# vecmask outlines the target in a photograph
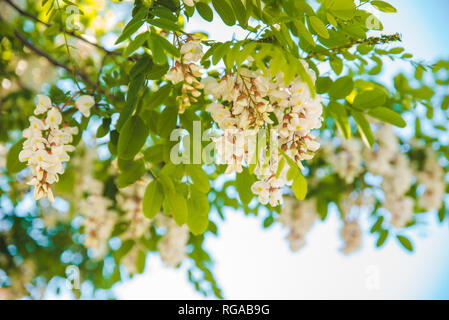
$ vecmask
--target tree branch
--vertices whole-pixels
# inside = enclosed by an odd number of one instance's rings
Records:
[[[63,32],[80,40],[105,52],[106,54],[111,55],[121,55],[121,53],[116,51],[113,51],[109,50],[102,46],[94,42],[88,40],[80,35],[79,35],[74,32],[61,29],[59,31]],[[52,25],[41,20],[35,16],[28,12],[20,8],[10,0],[6,0],[4,1],[8,4],[18,12],[22,15],[31,19],[37,23],[41,24],[47,27],[51,27]]]
[[[340,51],[351,48],[355,45],[361,44],[372,45],[390,43],[388,42],[402,41],[400,34],[397,33],[392,35],[383,35],[380,37],[370,37],[365,39],[359,40],[352,40],[347,44],[343,46],[338,47],[320,51],[310,53],[305,59],[315,58],[319,55],[328,55],[334,53],[342,53],[338,51]]]
[[[25,46],[35,53],[43,57],[49,61],[49,62],[55,66],[60,67],[64,69],[68,72],[71,73],[75,72],[85,83],[90,85],[93,86],[94,84],[87,74],[84,73],[79,70],[75,70],[63,63],[56,60],[45,52],[40,48],[29,42],[18,30],[14,30],[15,35],[23,44]]]

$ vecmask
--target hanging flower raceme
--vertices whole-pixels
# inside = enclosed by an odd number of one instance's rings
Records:
[[[341,237],[344,241],[344,245],[340,250],[345,254],[350,254],[359,249],[360,249],[362,242],[362,231],[359,224],[357,220],[345,220],[340,233]]]
[[[297,199],[290,197],[284,197],[285,204],[278,221],[284,226],[289,228],[290,232],[287,238],[289,242],[292,251],[297,251],[306,245],[306,236],[313,226],[318,217],[315,202],[310,200],[302,201],[298,201]]]
[[[6,148],[3,144],[0,144],[0,171],[2,171],[6,166],[7,149]]]
[[[242,163],[255,164],[255,173],[259,180],[252,187],[252,191],[258,196],[261,203],[276,206],[282,203],[282,187],[289,184],[287,177],[289,166],[285,164],[277,175],[280,160],[277,151],[279,147],[302,168],[301,160],[311,160],[321,144],[311,134],[312,130],[320,128],[322,120],[322,108],[320,96],[313,96],[306,82],[299,78],[294,79],[290,84],[284,84],[282,73],[275,77],[264,75],[261,70],[255,71],[242,67],[238,73],[225,75],[220,80],[210,77],[203,80],[206,94],[211,95],[214,101],[205,109],[211,113],[213,119],[224,132],[222,136],[214,140],[216,144],[220,162],[228,165],[226,173],[242,172]],[[262,131],[266,133],[266,143],[261,147],[259,138]],[[309,70],[309,75],[315,82],[315,75]],[[308,71],[308,66],[304,63],[305,67]]]
[[[30,127],[24,130],[23,135],[26,139],[23,145],[23,149],[19,155],[20,162],[27,162],[32,171],[33,177],[27,184],[34,186],[34,199],[38,200],[46,196],[51,202],[55,201],[51,187],[52,184],[59,181],[59,175],[63,174],[65,170],[63,164],[70,159],[68,153],[74,151],[74,146],[70,145],[73,140],[73,136],[78,133],[78,127],[71,127],[64,123],[61,111],[59,107],[52,104],[51,100],[48,96],[38,95],[38,102],[34,111],[35,116],[29,117]],[[80,110],[86,115],[88,110],[94,104],[93,99],[88,103],[84,102]],[[75,105],[79,104],[77,99]],[[88,96],[82,96],[81,98]]]
[[[121,237],[123,239],[137,239],[149,234],[148,230],[149,230],[151,224],[151,220],[145,217],[142,208],[142,203],[146,186],[149,181],[142,179],[127,187],[119,190],[121,191],[116,194],[116,200],[119,207],[126,213],[124,218],[129,224],[127,230]]]
[[[444,197],[446,193],[446,186],[444,178],[445,173],[438,161],[438,157],[433,149],[426,149],[426,159],[423,165],[423,169],[417,173],[418,181],[421,184],[425,187],[424,193],[423,193],[418,202],[420,207],[428,211],[439,209],[442,205]]]
[[[200,90],[204,87],[200,81],[202,74],[200,70],[201,67],[196,63],[203,55],[202,47],[198,38],[193,35],[189,35],[187,41],[181,46],[180,51],[181,56],[179,60],[175,60],[175,64],[165,76],[166,79],[174,84],[182,83],[182,94],[177,98],[179,107],[179,113],[183,113],[191,104],[193,102],[197,102],[197,98],[202,94]]]
[[[163,236],[158,243],[158,247],[162,261],[163,261],[169,266],[173,267],[177,267],[186,257],[186,249],[187,243],[189,239],[189,230],[186,225],[180,226],[177,225],[173,218],[159,213],[155,218],[155,222],[158,227],[166,228],[166,232]]]

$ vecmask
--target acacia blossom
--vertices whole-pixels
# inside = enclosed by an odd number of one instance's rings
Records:
[[[158,227],[161,227],[166,229],[165,233],[159,241],[158,244],[158,248],[162,261],[169,266],[173,267],[177,267],[186,257],[186,246],[189,239],[189,230],[186,225],[180,226],[177,225],[173,218],[160,213],[155,217],[155,222]]]
[[[20,162],[27,162],[32,171],[33,177],[27,184],[34,186],[34,199],[38,200],[46,196],[52,203],[54,200],[51,184],[59,181],[59,175],[64,173],[63,163],[70,159],[68,152],[74,151],[74,147],[70,144],[73,139],[73,135],[78,134],[78,128],[62,125],[62,115],[58,107],[52,106],[50,98],[40,95],[34,113],[43,118],[38,118],[33,116],[29,117],[30,127],[24,130],[23,135],[26,139],[23,145],[23,149],[19,155]]]
[[[320,127],[322,120],[322,108],[320,95],[313,97],[307,84],[301,78],[296,78],[289,85],[284,84],[282,73],[274,77],[264,75],[261,70],[255,71],[242,66],[238,74],[228,74],[218,79],[210,77],[203,79],[205,93],[211,96],[214,102],[208,105],[206,109],[223,132],[221,137],[214,139],[219,160],[223,164],[227,164],[226,173],[241,172],[243,163],[256,165],[254,172],[259,180],[252,187],[253,193],[257,195],[261,203],[276,206],[282,203],[282,187],[291,183],[287,177],[289,166],[284,163],[278,173],[279,159],[278,147],[280,148],[302,168],[301,161],[311,159],[320,146],[315,137],[311,135],[311,131]],[[315,81],[315,75],[309,70],[310,77]],[[308,71],[308,66],[303,63]]]
[[[423,165],[422,170],[417,173],[418,181],[421,184],[425,187],[424,193],[420,197],[418,201],[420,207],[426,210],[426,211],[437,210],[442,206],[445,193],[446,195],[446,186],[444,177],[445,173],[438,161],[438,157],[433,149],[426,149],[426,159]]]
[[[121,235],[121,239],[136,239],[149,234],[149,229],[152,221],[144,216],[142,207],[142,203],[145,191],[148,181],[142,179],[131,185],[125,188],[120,189],[116,196],[116,200],[119,208],[125,212],[124,220],[129,223],[125,233]]]
[[[2,171],[6,166],[6,161],[7,151],[6,147],[2,144],[0,142],[0,171]]]
[[[292,197],[286,196],[284,199],[284,207],[279,217],[278,221],[290,230],[287,238],[292,251],[297,251],[306,245],[306,236],[313,226],[317,218],[315,202],[311,200],[299,201]]]
[[[84,243],[85,246],[91,249],[95,252],[95,258],[100,259],[105,255],[108,249],[108,241],[110,237],[117,218],[116,212],[110,209],[113,203],[110,199],[103,197],[101,193],[97,192],[98,193],[90,195],[86,198],[81,200],[79,207],[79,211],[83,216],[83,224],[85,234]]]
[[[362,231],[359,224],[357,220],[349,221],[345,220],[342,228],[340,234],[344,242],[344,246],[341,249],[342,252],[347,255],[352,253],[359,249],[360,249],[362,241]]]
[[[28,184],[34,186],[34,199],[38,200],[46,196],[53,203],[54,197],[51,187],[52,184],[59,181],[59,175],[63,174],[65,170],[63,164],[70,160],[69,152],[73,152],[76,148],[71,145],[74,135],[78,134],[78,128],[68,126],[63,120],[62,112],[58,106],[53,105],[50,98],[44,95],[37,95],[37,102],[34,112],[35,116],[29,117],[30,127],[23,131],[23,137],[27,139],[23,144],[23,149],[19,155],[20,162],[26,162],[31,169],[33,176]],[[95,103],[92,97],[84,95],[75,101],[75,106],[86,116],[90,115],[90,109]]]
[[[199,64],[194,63],[200,60],[203,55],[201,44],[198,38],[193,35],[189,35],[187,42],[181,46],[180,51],[181,56],[180,59],[175,59],[175,64],[168,72],[165,76],[165,79],[175,84],[182,82],[182,95],[177,97],[179,108],[179,113],[182,114],[190,106],[192,102],[197,102],[197,99],[201,94],[200,90],[203,89],[203,85],[199,80],[202,75]]]
[[[363,162],[362,151],[363,147],[362,142],[358,139],[347,139],[340,138],[340,146],[336,149],[331,141],[325,146],[325,155],[327,160],[331,165],[333,170],[340,178],[344,179],[346,183],[350,184],[354,182],[355,178],[363,172]]]

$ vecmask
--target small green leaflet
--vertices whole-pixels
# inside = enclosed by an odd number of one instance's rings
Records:
[[[393,13],[397,12],[397,9],[390,4],[384,1],[380,1],[374,0],[376,1],[372,1],[371,4],[372,5],[379,10],[383,12],[389,13]]]
[[[328,109],[330,113],[334,119],[338,128],[345,138],[345,139],[349,139],[351,135],[351,131],[349,123],[348,116],[346,109],[343,105],[337,102],[331,101],[328,105]]]
[[[156,180],[152,180],[147,186],[144,195],[142,204],[143,208],[143,212],[145,216],[150,219],[154,218],[161,208],[163,200],[163,196],[162,185]]]
[[[190,230],[194,235],[198,235],[204,233],[207,229],[209,222],[208,216],[210,205],[206,194],[195,190],[195,188],[191,188],[191,195],[187,202],[188,211],[187,224]]]
[[[234,13],[230,5],[224,0],[212,0],[212,2],[213,6],[218,14],[226,25],[231,26],[233,26],[236,22]]]
[[[176,223],[181,226],[187,222],[188,210],[187,206],[187,202],[185,198],[182,194],[175,192],[169,192],[165,197],[163,203],[164,211],[168,214],[172,215]]]
[[[355,121],[363,141],[367,147],[371,148],[374,143],[374,136],[369,123],[364,114],[358,111],[352,109],[351,113]]]
[[[9,173],[16,173],[26,168],[27,164],[24,162],[20,162],[19,159],[19,154],[21,151],[23,147],[23,143],[24,143],[26,139],[24,138],[20,140],[10,148],[8,153],[7,156],[6,163],[6,167]]]
[[[149,133],[148,129],[143,121],[140,117],[136,115],[127,120],[120,133],[118,141],[118,156],[123,159],[128,160],[133,159],[136,154],[140,151],[146,140]]]
[[[406,123],[404,119],[402,118],[400,114],[393,110],[385,107],[378,107],[368,111],[369,115],[380,120],[391,124],[402,128],[406,127]]]
[[[352,77],[348,76],[346,76],[336,80],[331,86],[329,91],[329,95],[334,99],[342,99],[349,95],[352,91],[354,87],[354,83]]]
[[[411,252],[413,252],[413,246],[410,240],[406,237],[401,235],[396,235],[397,239],[402,246],[406,249]]]
[[[296,198],[299,200],[304,200],[306,196],[307,192],[307,182],[300,170],[300,169],[294,160],[289,157],[283,150],[279,148],[279,151],[283,156],[287,162],[290,167],[288,174],[288,177],[291,177],[293,180],[292,189],[294,193]]]
[[[201,2],[197,2],[195,5],[196,8],[200,16],[205,19],[205,20],[210,22],[211,21],[213,20],[213,12],[211,8],[210,8],[208,4]]]
[[[376,88],[375,89],[365,90],[362,91],[357,94],[354,100],[353,105],[355,108],[362,109],[368,109],[382,106],[386,103],[387,99],[387,95],[386,94],[383,90]]]
[[[319,36],[324,38],[327,39],[329,38],[329,33],[327,29],[325,24],[323,23],[321,19],[316,16],[311,16],[310,19],[310,23],[312,27]]]
[[[209,176],[204,172],[200,165],[187,165],[186,168],[187,173],[191,178],[196,188],[203,193],[207,193],[209,192],[210,188]]]

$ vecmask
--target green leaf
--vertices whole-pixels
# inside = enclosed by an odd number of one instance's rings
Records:
[[[330,112],[335,121],[338,128],[345,138],[345,139],[349,139],[351,135],[351,131],[349,123],[348,116],[346,109],[342,104],[335,102],[331,101],[328,105],[328,109]]]
[[[175,57],[179,57],[180,55],[179,49],[178,49],[169,41],[165,38],[156,33],[152,33],[152,37],[155,39],[157,39],[158,44],[159,44],[163,47],[165,51]]]
[[[328,39],[329,37],[329,33],[327,29],[325,24],[323,23],[321,19],[316,16],[311,16],[310,19],[310,23],[315,32],[321,37]]]
[[[329,63],[330,62],[331,67],[335,73],[336,75],[340,75],[343,70],[343,60],[336,56],[334,56],[330,59]]]
[[[174,22],[168,19],[162,18],[157,18],[153,19],[149,19],[148,22],[149,23],[152,25],[162,29],[165,30],[171,31],[175,31],[180,30],[180,27]]]
[[[139,10],[136,14],[128,23],[123,30],[121,34],[117,40],[116,40],[115,44],[118,44],[130,37],[133,34],[143,25],[144,21],[143,19],[146,17],[148,10],[149,9],[141,7]]]
[[[164,50],[164,46],[162,43],[161,37],[156,35],[157,34],[151,33],[153,34],[150,34],[148,43],[150,47],[152,55],[153,61],[158,65],[166,65],[167,63],[167,55],[166,55]]]
[[[376,247],[381,247],[385,242],[389,234],[389,231],[387,230],[379,230],[379,237],[376,244]]]
[[[126,58],[143,45],[143,44],[148,38],[149,33],[147,31],[136,36],[136,38],[131,41],[128,46],[125,50],[123,54]]]
[[[196,8],[200,16],[207,21],[209,21],[209,22],[213,20],[213,12],[209,5],[203,2],[197,2],[195,5]]]
[[[152,180],[147,186],[144,195],[142,203],[144,216],[150,219],[154,218],[161,208],[163,200],[163,196],[162,185],[156,180]]]
[[[370,127],[369,123],[364,114],[358,111],[352,110],[351,113],[356,123],[358,129],[362,138],[362,140],[370,149],[374,143],[374,136]]]
[[[140,151],[146,140],[149,133],[147,128],[144,122],[140,117],[136,115],[127,120],[120,133],[118,143],[118,156],[123,159],[128,160],[133,159],[136,154]]]
[[[135,243],[135,241],[131,239],[123,241],[120,247],[117,251],[114,252],[114,255],[117,261],[120,261],[122,257],[124,257],[133,247]]]
[[[445,96],[443,99],[443,101],[441,105],[441,107],[443,110],[447,110],[449,107],[449,96]]]
[[[102,123],[98,128],[96,133],[96,137],[99,138],[101,138],[105,136],[110,130],[111,118],[103,118]]]
[[[187,222],[188,210],[187,206],[187,202],[184,196],[177,192],[169,192],[166,196],[163,202],[163,206],[166,213],[172,215],[176,223],[181,226]]]
[[[163,104],[169,96],[172,88],[172,84],[168,83],[166,85],[159,87],[159,89],[151,94],[148,105],[149,108],[154,109],[158,107]]]
[[[186,168],[187,173],[191,178],[195,186],[200,192],[204,193],[208,193],[210,189],[210,186],[209,177],[203,170],[200,165],[187,165]]]
[[[404,119],[402,118],[400,114],[393,110],[385,107],[378,107],[368,111],[369,115],[380,120],[391,124],[402,128],[406,127],[406,123]]]
[[[173,129],[177,128],[176,127],[178,112],[177,114],[177,109],[173,107],[166,107],[162,112],[159,118],[157,125],[157,130],[160,136],[165,138],[169,137]]]
[[[250,203],[254,196],[251,190],[251,186],[255,181],[255,177],[251,174],[247,168],[243,168],[242,172],[237,174],[236,177],[236,184],[235,184],[238,194],[239,192],[239,197],[244,206],[246,206]]]
[[[6,160],[6,167],[8,172],[13,174],[18,172],[26,168],[27,164],[26,162],[20,162],[19,159],[19,153],[22,151],[23,147],[23,143],[24,143],[26,139],[24,138],[17,142],[9,149]]]
[[[381,227],[384,220],[384,217],[383,216],[379,216],[376,222],[373,226],[370,231],[370,233],[373,233],[379,230],[380,230]]]
[[[290,167],[289,171],[287,174],[287,180],[293,180],[292,189],[295,195],[298,200],[304,200],[306,196],[307,192],[307,182],[302,174],[300,169],[296,162],[291,158],[281,149],[278,150],[283,156],[287,162]]]
[[[246,27],[247,25],[247,15],[246,13],[247,11],[244,5],[241,0],[230,0],[231,5],[233,9],[235,15],[241,26]]]
[[[413,252],[413,246],[410,240],[406,237],[401,235],[396,235],[397,239],[404,248],[411,252]]]
[[[333,82],[331,78],[329,77],[319,77],[316,81],[316,90],[318,94],[322,94],[326,93],[329,89]]]
[[[143,250],[139,250],[137,255],[136,262],[136,271],[137,273],[141,273],[143,272],[145,268],[146,256],[146,252]]]
[[[190,230],[194,235],[198,235],[204,233],[207,229],[209,222],[208,216],[210,207],[209,202],[207,197],[204,193],[196,191],[192,188],[190,197],[187,201],[188,212],[187,223]]]
[[[383,12],[389,13],[393,13],[397,12],[397,9],[390,4],[384,1],[380,1],[374,0],[376,1],[372,1],[371,3],[374,7]]]
[[[169,68],[169,66],[168,64],[158,65],[154,64],[156,65],[153,65],[149,71],[148,70],[147,78],[151,80],[157,80],[164,76],[167,72]]]
[[[354,17],[356,10],[356,6],[354,2],[354,0],[331,0],[333,1],[328,1],[329,5],[329,9],[333,15],[340,19],[347,20],[351,19]]]
[[[362,91],[358,93],[354,100],[353,105],[356,108],[363,109],[367,109],[371,108],[380,107],[384,105],[387,99],[387,95],[386,94],[383,90],[376,88],[375,89],[365,90]]]
[[[229,26],[233,26],[236,22],[235,18],[234,13],[230,5],[224,0],[212,0],[212,3],[214,8],[225,24]]]
[[[228,52],[230,47],[232,43],[230,42],[226,42],[217,45],[212,53],[212,62],[213,64],[217,64],[224,55]]]
[[[293,180],[292,189],[294,193],[296,198],[299,200],[304,200],[306,196],[307,192],[307,184],[306,180],[300,171],[298,175],[297,173]]]
[[[143,160],[134,161],[130,160],[122,160],[126,163],[125,167],[121,171],[117,179],[117,187],[124,188],[134,183],[142,177],[145,173],[145,165]],[[122,165],[123,168],[123,162]]]
[[[349,95],[352,91],[354,87],[354,83],[352,77],[348,76],[337,79],[333,84],[332,83],[329,93],[330,97],[336,99],[342,99]]]
[[[446,205],[444,201],[443,202],[443,203],[441,207],[438,211],[438,217],[440,222],[443,222],[446,216]]]
[[[316,45],[315,41],[312,35],[303,22],[299,20],[295,20],[294,23],[297,30],[302,41],[302,39],[303,39],[313,46],[317,46]]]

